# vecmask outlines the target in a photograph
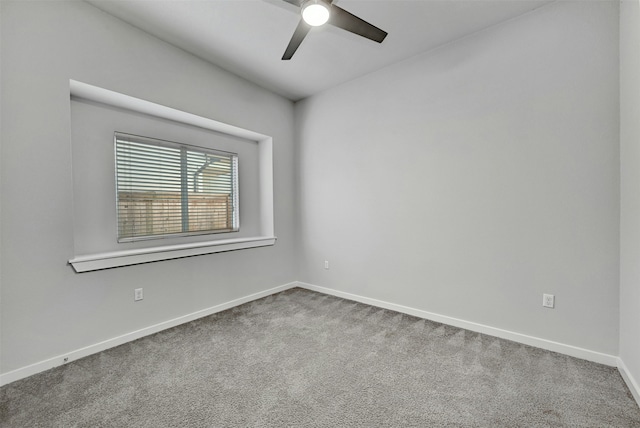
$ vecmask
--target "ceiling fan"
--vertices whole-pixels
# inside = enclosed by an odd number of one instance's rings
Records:
[[[333,4],[333,0],[282,0],[299,7],[300,7],[302,16],[284,53],[282,60],[290,60],[312,27],[323,25],[327,23],[337,27],[379,43],[383,41],[388,33],[341,8]]]

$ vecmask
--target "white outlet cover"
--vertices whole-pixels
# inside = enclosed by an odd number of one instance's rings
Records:
[[[143,289],[141,288],[139,288],[134,290],[134,301],[144,300],[143,299]]]
[[[551,294],[543,294],[543,306],[546,307],[550,308],[554,308],[554,304],[555,296]]]

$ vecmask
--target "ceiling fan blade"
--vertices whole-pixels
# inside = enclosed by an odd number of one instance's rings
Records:
[[[374,41],[380,43],[384,40],[388,33],[335,5],[332,5],[330,16],[328,23],[345,30]]]
[[[290,60],[312,27],[301,19],[298,24],[281,60]]]

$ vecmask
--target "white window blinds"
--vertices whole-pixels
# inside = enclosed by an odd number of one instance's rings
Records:
[[[238,196],[238,154],[115,132],[116,181],[118,230],[118,242],[124,242],[161,237],[239,231]]]

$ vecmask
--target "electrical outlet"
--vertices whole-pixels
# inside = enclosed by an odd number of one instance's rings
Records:
[[[555,296],[551,294],[543,294],[543,306],[546,307],[550,308],[554,308],[555,298]]]
[[[324,263],[324,268],[328,270],[329,268],[329,261],[325,260]]]
[[[143,300],[143,288],[138,288],[134,290],[134,301],[138,301]]]

